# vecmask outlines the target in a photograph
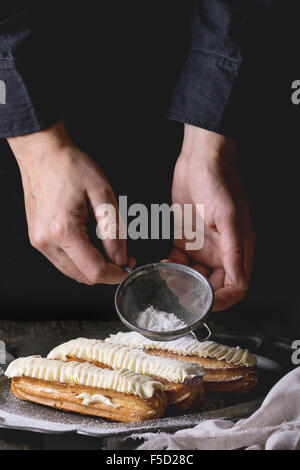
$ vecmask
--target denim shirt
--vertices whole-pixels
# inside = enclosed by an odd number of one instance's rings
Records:
[[[193,14],[191,32],[191,46],[186,62],[180,75],[170,105],[168,115],[170,119],[204,128],[234,138],[238,138],[240,97],[244,63],[247,62],[248,45],[255,42],[255,21],[264,17],[272,8],[274,2],[270,0],[195,0],[193,4]],[[35,29],[34,6],[29,2],[11,2],[10,7],[1,7],[0,14],[0,137],[11,137],[35,132],[50,126],[63,117],[58,82],[54,72],[58,66],[55,55],[50,49],[47,54],[47,44],[43,45],[43,55],[39,54],[42,27]],[[47,22],[47,14],[36,22]]]

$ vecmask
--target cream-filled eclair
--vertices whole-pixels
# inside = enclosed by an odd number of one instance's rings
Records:
[[[69,362],[43,358],[39,356],[30,356],[23,358],[18,358],[9,365],[5,373],[7,377],[12,379],[11,386],[11,392],[18,398],[64,410],[107,418],[118,421],[131,422],[156,418],[163,416],[167,403],[167,399],[161,383],[147,376],[136,374],[125,369],[115,370],[103,369],[89,363]]]
[[[125,344],[130,347],[142,349],[149,354],[184,361],[196,363],[202,365],[204,369],[203,381],[207,390],[213,391],[232,392],[242,394],[247,393],[255,387],[258,379],[258,373],[256,365],[256,359],[247,349],[243,349],[239,347],[231,347],[211,341],[200,342],[190,336],[186,336],[177,340],[166,342],[162,342],[152,341],[135,332],[124,333],[120,332],[109,337],[105,341],[112,344]]]
[[[108,367],[115,370],[120,369],[127,369],[135,373],[152,377],[154,379],[163,383],[165,392],[168,399],[168,404],[181,409],[188,409],[202,401],[204,393],[204,387],[202,382],[203,368],[201,365],[168,358],[158,357],[147,354],[141,349],[130,348],[125,345],[113,344],[101,340],[82,338],[78,338],[62,344],[53,349],[48,355],[48,359],[54,359],[68,361],[82,361],[89,362],[99,367],[103,368]]]

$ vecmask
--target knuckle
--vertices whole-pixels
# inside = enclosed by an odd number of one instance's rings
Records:
[[[99,191],[99,196],[101,200],[106,201],[111,201],[114,197],[114,195],[113,190],[111,186],[107,184],[100,187],[98,191]]]
[[[241,283],[240,292],[241,299],[245,298],[246,295],[248,291],[248,285],[246,281],[245,281]]]
[[[69,225],[65,222],[61,221],[53,221],[50,226],[49,231],[50,238],[57,242],[61,242],[60,241],[65,239],[69,235],[70,231]]]
[[[80,281],[81,283],[86,285],[91,286],[95,285],[97,283],[94,283],[88,279],[86,278],[85,278],[81,281]]]
[[[93,285],[103,282],[105,269],[101,266],[100,266],[95,269],[92,270],[89,274],[88,278],[89,282]]]
[[[248,290],[248,283],[246,279],[240,279],[237,288],[237,301],[241,301],[242,300],[246,297]]]
[[[29,234],[29,238],[31,245],[35,248],[40,251],[45,249],[47,245],[47,239],[44,233],[36,231],[37,232],[30,232]]]
[[[237,208],[233,203],[229,203],[227,208],[226,211],[226,215],[228,220],[233,221],[235,221],[237,217],[238,213]]]

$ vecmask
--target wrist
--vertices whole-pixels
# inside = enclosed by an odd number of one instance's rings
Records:
[[[236,148],[236,142],[220,134],[201,128],[186,124],[184,125],[184,137],[181,154],[181,158],[188,159],[195,159],[208,163],[217,163],[226,160],[235,160]]]
[[[63,121],[61,121],[44,130],[22,136],[8,138],[7,140],[18,162],[21,163],[30,162],[31,159],[35,159],[38,157],[47,156],[47,154],[55,154],[66,148],[74,146],[68,134]]]

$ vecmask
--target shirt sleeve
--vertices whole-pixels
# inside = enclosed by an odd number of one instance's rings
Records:
[[[39,18],[39,22],[35,23],[34,7],[28,2],[12,2],[10,7],[1,7],[0,16],[0,138],[13,137],[35,132],[47,128],[62,118],[59,79],[56,75],[57,69],[55,62],[55,43],[44,35],[38,33],[44,28],[35,26],[42,22],[47,22],[46,15]]]
[[[245,44],[249,43],[249,30],[255,36],[255,25],[249,26],[252,20],[269,11],[273,0],[195,0],[193,8],[191,48],[171,101],[168,115],[169,119],[189,124],[222,134],[228,137],[236,139],[239,135],[239,110],[241,101],[243,69],[243,65],[247,59]]]

